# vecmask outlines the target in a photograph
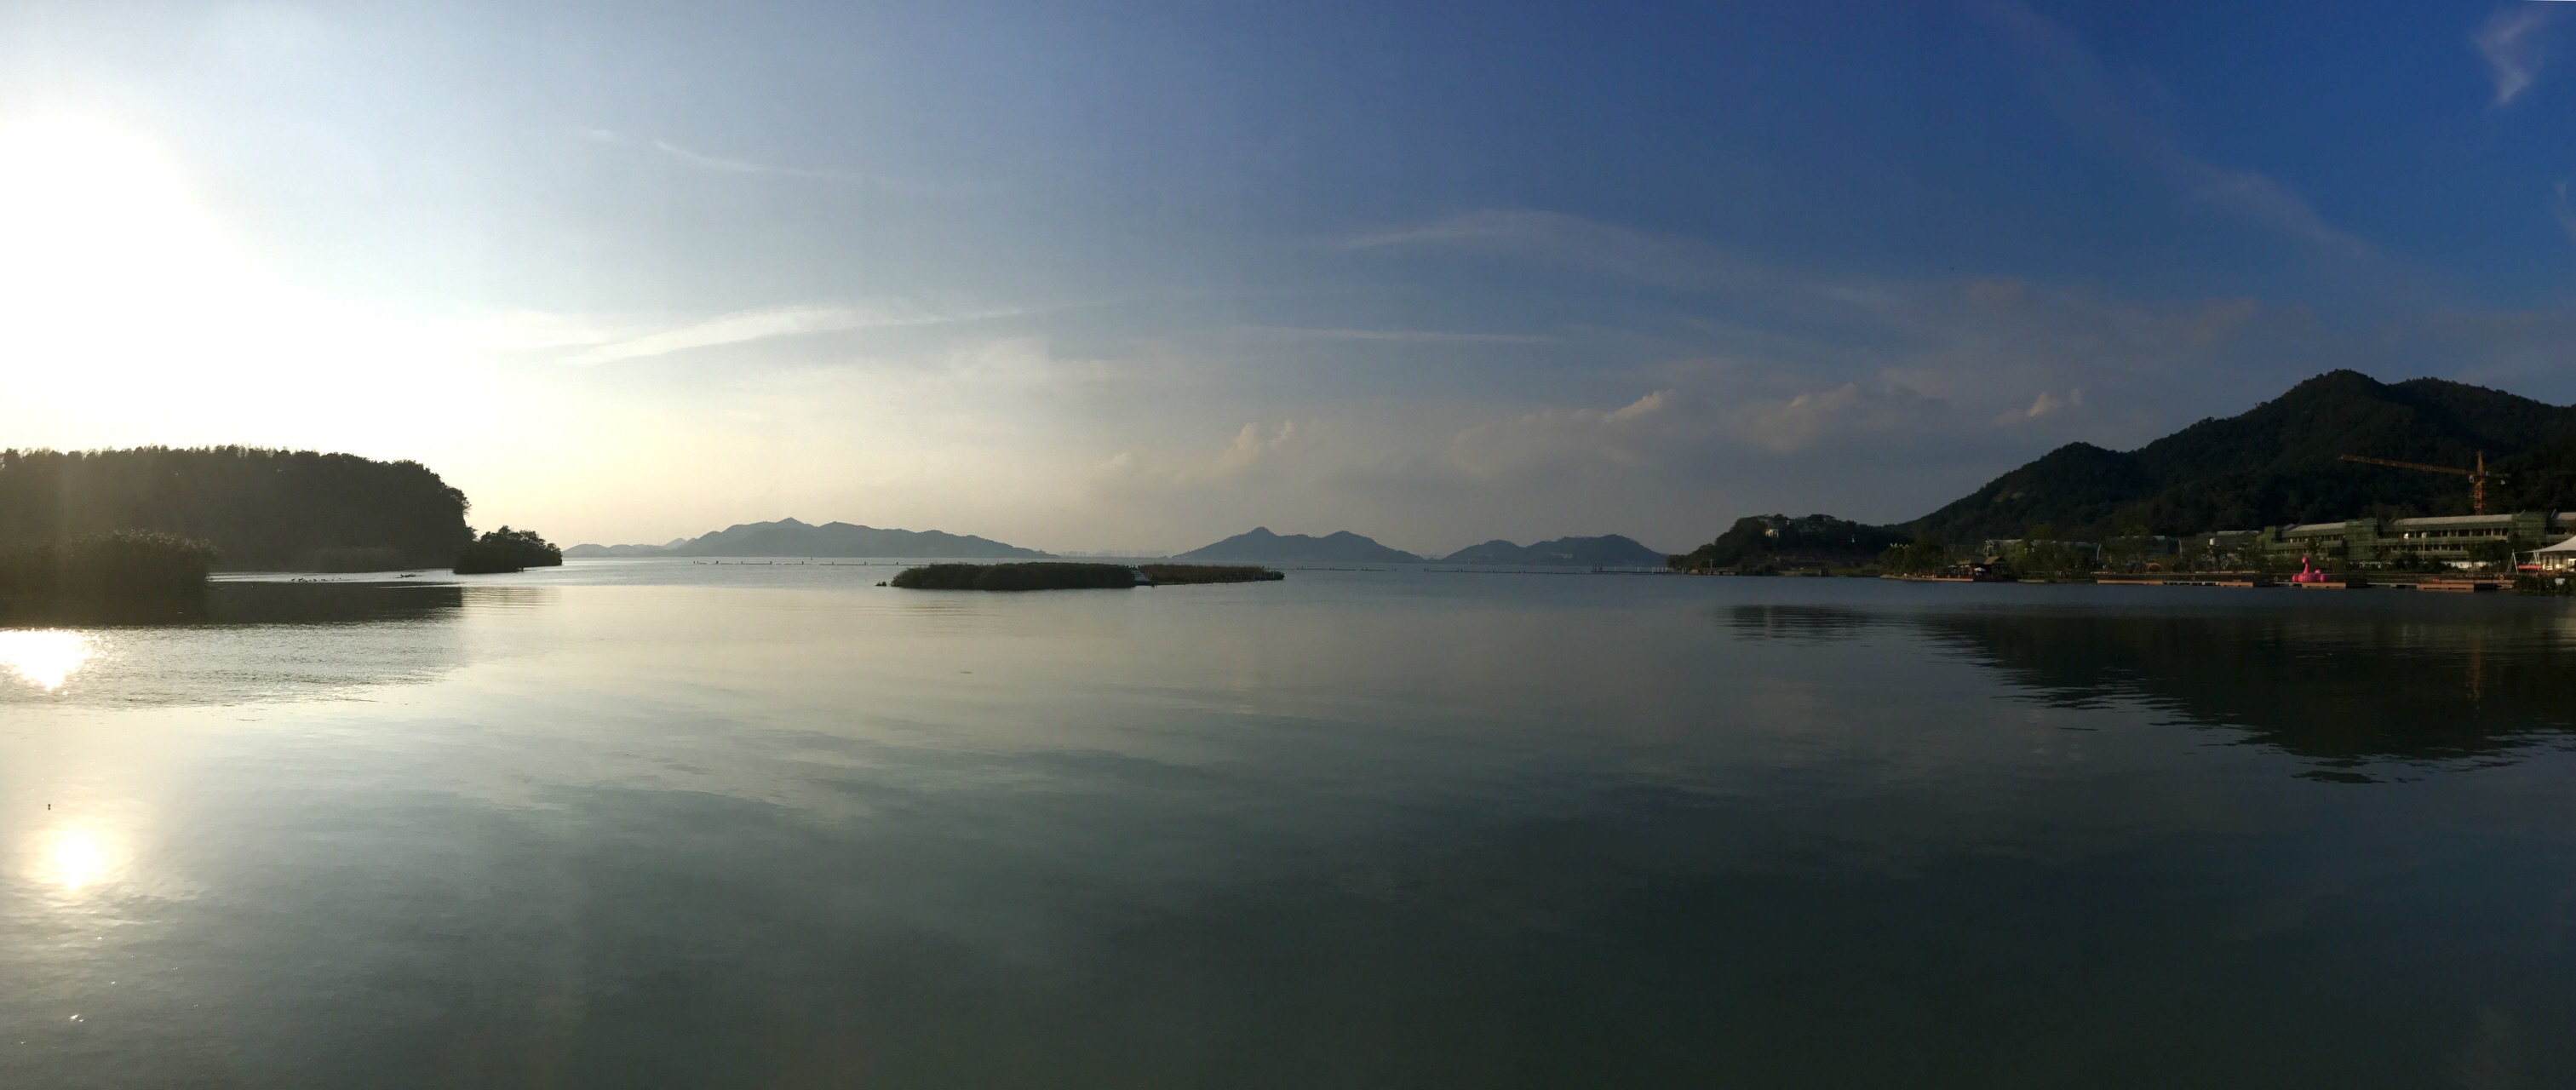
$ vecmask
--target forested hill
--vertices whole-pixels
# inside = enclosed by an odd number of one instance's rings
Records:
[[[418,462],[379,462],[354,455],[232,447],[180,449],[151,447],[83,452],[0,450],[0,542],[26,542],[115,530],[154,530],[205,540],[220,550],[217,566],[230,569],[326,567],[331,551],[394,549],[406,566],[446,566],[470,539],[466,497]]]
[[[1051,555],[971,535],[880,528],[837,522],[816,525],[790,518],[769,522],[741,524],[662,546],[604,546],[584,544],[565,551],[568,558],[659,555],[701,557],[890,557],[936,559],[1039,559]]]
[[[1281,561],[1311,563],[1418,563],[1422,557],[1387,547],[1370,538],[1344,530],[1320,537],[1300,534],[1279,535],[1264,527],[1257,528],[1170,558],[1176,561],[1199,562]]]
[[[1457,551],[1439,559],[1445,563],[1493,565],[1512,564],[1567,566],[1662,567],[1666,556],[1622,535],[1613,534],[1593,537],[1564,537],[1522,546],[1498,539]]]
[[[2138,529],[2174,535],[2372,516],[2469,514],[2471,493],[2465,477],[2338,461],[2347,454],[2467,468],[2484,452],[2491,470],[2512,475],[2507,485],[2490,487],[2488,510],[2576,509],[2576,411],[2488,388],[2429,378],[2386,385],[2352,370],[2320,374],[2234,418],[2206,419],[2132,452],[2071,443],[2004,475],[1970,495],[1901,528],[1932,539],[1955,542],[2026,536],[2034,526],[2053,528],[2055,536],[2092,539]]]

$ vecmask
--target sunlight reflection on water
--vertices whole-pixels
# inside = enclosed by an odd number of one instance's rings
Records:
[[[75,827],[56,830],[48,834],[42,847],[35,855],[35,879],[41,883],[58,886],[67,892],[76,893],[111,876],[117,866],[120,854],[111,838],[93,829]]]
[[[97,653],[94,641],[84,633],[62,630],[0,631],[0,663],[19,678],[48,692],[56,691]]]

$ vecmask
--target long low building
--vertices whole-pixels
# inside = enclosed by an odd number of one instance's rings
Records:
[[[2295,561],[2298,557],[2336,558],[2353,565],[2376,567],[2408,555],[2435,562],[2469,561],[2471,545],[2503,541],[2524,552],[2576,537],[2576,512],[2518,512],[2506,514],[2389,519],[2361,519],[2199,535],[2191,543],[2212,553],[2231,554],[2241,558]]]

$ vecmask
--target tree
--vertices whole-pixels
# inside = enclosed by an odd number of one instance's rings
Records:
[[[415,565],[442,563],[473,538],[464,518],[468,505],[465,495],[416,462],[381,462],[353,455],[237,447],[182,449],[148,447],[105,451],[0,450],[0,544],[32,544],[121,531],[149,531],[203,541],[217,549],[226,568],[313,568],[316,555],[332,550],[388,549]]]
[[[458,574],[482,574],[521,571],[528,567],[561,566],[561,551],[533,531],[514,530],[506,525],[486,534],[459,550],[453,568]]]

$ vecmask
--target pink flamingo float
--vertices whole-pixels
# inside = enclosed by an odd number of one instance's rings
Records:
[[[2302,571],[2291,576],[2292,583],[2324,583],[2330,581],[2327,573],[2314,569],[2308,557],[2302,556]]]

